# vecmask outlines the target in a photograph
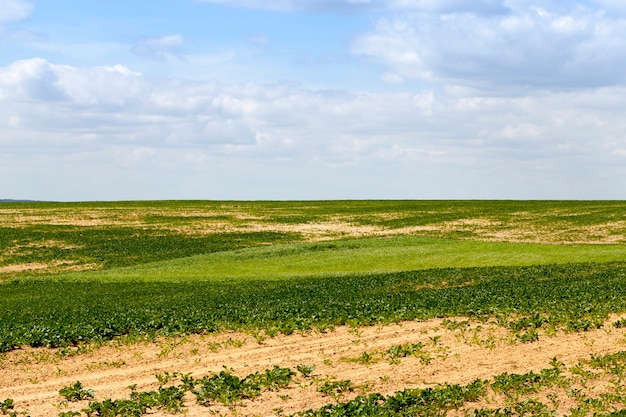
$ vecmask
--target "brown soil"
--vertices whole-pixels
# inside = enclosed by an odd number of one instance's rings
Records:
[[[407,322],[395,325],[358,328],[341,327],[329,332],[315,332],[268,338],[238,333],[202,335],[129,344],[118,341],[75,356],[63,357],[54,350],[30,348],[11,352],[0,358],[0,400],[12,398],[18,411],[28,411],[31,416],[58,416],[59,412],[70,410],[78,411],[87,406],[87,401],[65,404],[58,390],[80,380],[85,388],[94,390],[96,400],[129,398],[131,384],[141,391],[156,390],[159,384],[155,376],[167,372],[191,373],[196,379],[227,368],[240,377],[277,366],[295,369],[299,365],[316,365],[311,378],[296,376],[297,383],[279,392],[266,392],[256,399],[238,404],[231,410],[219,405],[204,407],[196,404],[193,394],[186,398],[187,416],[200,416],[212,414],[247,416],[271,416],[318,408],[336,400],[318,393],[316,388],[327,379],[351,380],[356,390],[340,398],[346,400],[360,394],[377,392],[388,395],[407,388],[432,386],[439,383],[466,384],[478,378],[487,379],[502,373],[524,373],[548,368],[552,358],[556,357],[569,367],[594,354],[614,353],[624,348],[626,330],[609,328],[581,333],[559,333],[550,336],[542,335],[539,341],[531,343],[516,342],[514,336],[494,323],[474,323],[452,330],[443,325],[441,319],[422,322]],[[381,354],[392,346],[418,342],[424,345],[425,357],[408,357],[393,365]],[[357,360],[365,352],[372,354],[375,360],[368,364]],[[150,412],[153,416],[169,415],[164,412]],[[492,402],[490,408],[499,405]]]
[[[43,263],[28,263],[24,264],[19,264],[11,265],[0,267],[0,274],[3,273],[17,272],[26,271],[31,271],[50,268],[51,265]]]

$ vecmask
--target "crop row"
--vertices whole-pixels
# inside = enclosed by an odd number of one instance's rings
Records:
[[[590,360],[583,360],[568,370],[563,363],[554,358],[549,367],[538,372],[531,371],[525,374],[514,374],[504,373],[496,376],[490,381],[478,379],[467,385],[440,384],[432,388],[420,389],[408,389],[386,397],[380,394],[360,396],[350,401],[327,405],[319,409],[312,409],[297,413],[296,417],[373,417],[446,416],[449,412],[466,417],[507,417],[528,416],[551,417],[558,415],[566,415],[571,417],[594,416],[626,416],[626,390],[623,385],[626,374],[626,352],[622,351],[617,353],[597,356],[592,355]],[[501,407],[489,406],[482,408],[476,405],[479,400],[484,404],[499,403]]]
[[[193,378],[190,374],[168,373],[156,375],[161,384],[156,391],[137,391],[135,386],[130,387],[131,393],[128,399],[108,399],[101,401],[89,401],[88,406],[80,410],[88,416],[113,417],[117,416],[128,417],[138,417],[147,413],[152,409],[176,413],[184,412],[184,400],[187,392],[191,392],[196,398],[197,403],[207,407],[219,403],[229,406],[245,399],[254,399],[266,391],[275,391],[285,388],[292,382],[295,373],[292,369],[276,367],[261,372],[257,372],[241,379],[226,370],[200,378]],[[65,406],[70,402],[93,400],[95,395],[93,390],[83,388],[82,382],[78,381],[74,384],[63,388],[58,392],[65,400]],[[0,403],[0,413],[17,417],[12,399],[6,399]],[[58,416],[65,417],[81,416],[81,412],[75,411],[61,411]],[[180,385],[173,385],[172,382],[180,380]]]
[[[341,402],[343,392],[353,391],[351,380],[338,381],[331,378],[318,378],[311,374],[312,367],[299,365],[300,378],[295,370],[278,366],[240,378],[227,369],[199,378],[177,372],[156,375],[160,385],[155,391],[137,391],[136,386],[128,387],[131,391],[128,399],[94,401],[94,390],[84,388],[80,382],[61,389],[58,394],[66,400],[58,405],[68,407],[70,403],[89,402],[81,411],[59,411],[59,417],[89,416],[121,417],[138,417],[157,410],[172,413],[185,413],[187,394],[194,397],[197,404],[209,408],[210,413],[215,414],[211,407],[218,405],[228,406],[232,412],[244,400],[252,400],[266,392],[293,388],[294,381],[302,389],[313,386],[323,395],[333,395],[336,401],[320,408],[297,412],[291,417],[363,417],[372,416],[393,417],[458,415],[468,417],[503,417],[532,416],[549,417],[557,415],[567,415],[572,417],[595,416],[623,416],[626,405],[626,390],[623,383],[626,376],[626,352],[592,356],[567,369],[565,364],[554,358],[548,368],[523,374],[500,373],[490,380],[477,379],[466,385],[444,383],[428,388],[411,388],[386,396],[379,393],[367,393],[367,388],[362,388],[363,394],[349,401]],[[0,413],[17,417],[12,398],[0,402]],[[274,409],[276,415],[285,415],[281,409]]]
[[[626,264],[588,264],[521,267],[496,267],[428,270],[396,273],[353,275],[338,277],[313,277],[276,281],[202,281],[167,283],[133,282],[66,282],[28,279],[0,285],[0,351],[8,351],[23,345],[56,347],[74,345],[89,341],[101,341],[124,335],[150,336],[213,332],[224,329],[263,330],[268,334],[331,328],[338,325],[365,325],[442,317],[497,317],[516,329],[534,325],[518,322],[520,316],[541,317],[537,320],[574,331],[600,326],[609,313],[626,312]]]

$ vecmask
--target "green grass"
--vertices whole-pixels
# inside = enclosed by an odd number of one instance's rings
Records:
[[[130,268],[121,268],[92,272],[61,275],[57,279],[123,281],[165,281],[174,282],[182,280],[265,279],[281,280],[294,277],[328,275],[340,275],[372,272],[376,273],[437,268],[457,268],[495,266],[522,266],[593,262],[597,263],[626,261],[626,245],[561,245],[489,242],[407,236],[359,239],[326,242],[277,245],[221,252],[162,262],[141,265]]]

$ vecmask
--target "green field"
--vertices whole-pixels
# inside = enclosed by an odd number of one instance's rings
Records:
[[[169,202],[71,203],[0,204],[0,271],[4,284],[0,286],[0,352],[23,346],[65,346],[129,335],[140,337],[215,331],[222,329],[264,330],[269,333],[326,328],[344,324],[359,325],[453,316],[498,316],[505,324],[537,313],[553,326],[565,328],[599,327],[610,313],[626,312],[626,302],[623,298],[626,282],[626,202],[511,201],[368,201],[314,202]]]
[[[548,324],[561,328],[586,329],[600,327],[610,313],[626,311],[626,263],[609,264],[580,264],[522,267],[449,268],[405,272],[320,276],[279,280],[198,280],[174,282],[109,282],[98,280],[77,282],[34,280],[26,280],[0,286],[0,297],[4,301],[0,316],[0,350],[6,351],[26,344],[34,346],[66,346],[90,340],[97,341],[124,335],[171,335],[232,329],[290,333],[296,330],[326,329],[345,324],[357,326],[441,317],[498,317],[505,324],[514,322],[521,316],[542,315]]]
[[[461,384],[441,383],[389,392],[367,390],[367,384],[391,384],[399,368],[366,369],[380,376],[359,386],[334,374],[343,361],[356,368],[387,360],[392,368],[414,356],[413,368],[423,366],[425,378],[432,374],[430,360],[447,372],[448,349],[456,349],[464,369],[480,370],[485,358],[464,355],[475,344],[485,350],[508,350],[531,352],[545,340],[551,354],[561,336],[581,336],[584,354],[594,343],[586,335],[622,335],[626,318],[626,201],[296,201],[292,202],[184,201],[49,203],[0,203],[0,370],[7,371],[1,388],[12,397],[0,400],[0,415],[28,415],[24,390],[40,387],[32,398],[57,398],[43,414],[60,416],[139,416],[154,412],[181,413],[198,406],[211,415],[257,415],[254,399],[274,391],[280,402],[270,415],[285,416],[282,407],[311,392],[326,399],[323,406],[306,410],[300,405],[291,416],[442,416],[483,417],[623,416],[626,405],[626,353],[619,350],[623,340],[615,340],[607,352],[565,364],[555,358],[541,370],[522,373],[495,372],[487,378]],[[303,354],[322,369],[316,375],[312,364],[283,367],[284,346],[280,344],[271,360],[281,364],[244,375],[246,359],[234,370],[226,362],[220,372],[192,376],[188,368],[156,375],[160,385],[155,391],[146,386],[141,353],[124,370],[141,380],[143,392],[130,380],[129,399],[107,399],[77,381],[55,392],[57,383],[68,380],[61,365],[90,379],[92,369],[112,377],[105,367],[125,367],[127,363],[103,352],[111,348],[160,346],[165,361],[169,345],[183,344],[189,334],[202,334],[195,339],[226,336],[222,331],[238,331],[257,341],[263,353],[267,337],[298,332],[306,333],[298,343],[314,335],[313,349]],[[434,326],[404,342],[375,349],[359,340],[363,327],[437,318],[444,320],[412,324]],[[345,324],[354,336],[353,351],[332,347],[322,357],[315,337]],[[225,342],[203,342],[184,348],[202,368]],[[11,393],[12,376],[22,372],[32,376]],[[71,362],[91,353],[97,362],[77,367]],[[440,337],[448,337],[447,345],[437,344]],[[169,365],[184,366],[174,358]]]
[[[174,282],[189,280],[287,280],[298,277],[341,276],[356,274],[448,268],[463,268],[493,266],[522,266],[579,263],[597,263],[616,262],[626,260],[626,245],[599,245],[595,244],[557,245],[530,243],[508,243],[407,236],[383,238],[365,238],[316,243],[284,244],[226,251],[169,261],[158,262],[127,268],[120,268],[94,272],[59,276],[61,280],[145,281]]]
[[[207,258],[206,262],[218,264],[250,257],[249,265],[258,273],[254,258],[270,267],[272,261],[263,259],[286,255],[287,269],[295,268],[299,262],[306,273],[312,273],[307,264],[316,269],[333,257],[333,265],[323,272],[380,271],[449,266],[523,265],[558,262],[604,262],[624,259],[620,253],[626,240],[626,203],[617,201],[357,201],[277,202],[159,201],[155,202],[42,203],[0,204],[0,280],[17,276],[47,275],[78,270],[110,269],[221,252],[223,257]],[[329,241],[340,241],[325,245],[283,246],[266,252],[226,253],[237,249]],[[396,240],[362,240],[369,237],[406,237]],[[497,243],[539,243],[544,245],[497,245]],[[448,239],[444,241],[419,239],[425,237]],[[358,262],[350,260],[357,254]]]

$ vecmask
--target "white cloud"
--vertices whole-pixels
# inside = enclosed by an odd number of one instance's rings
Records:
[[[139,76],[142,74],[131,70],[127,67],[123,65],[119,64],[115,64],[117,65],[109,66],[105,66],[101,67],[103,70],[108,71],[114,73],[118,73],[123,75],[128,76],[132,75]]]
[[[377,93],[310,90],[294,84],[261,85],[257,84],[227,85],[204,81],[158,80],[142,76],[126,66],[80,67],[53,64],[41,59],[18,61],[0,69],[0,145],[3,149],[0,167],[0,188],[11,197],[65,199],[175,198],[625,198],[626,161],[622,150],[626,149],[626,123],[621,110],[626,107],[626,88],[618,87],[571,91],[537,92],[516,96],[491,96],[468,89],[427,90],[410,93]]]
[[[222,4],[231,7],[240,7],[281,11],[310,11],[343,13],[356,12],[396,10],[404,10],[438,12],[469,12],[483,14],[499,14],[508,12],[503,0],[276,0],[272,1],[254,0],[196,0],[201,2]]]
[[[352,46],[352,53],[370,57],[383,64],[388,70],[407,78],[437,80],[444,83],[462,84],[485,88],[497,86],[551,88],[583,88],[623,84],[626,80],[626,73],[622,70],[626,65],[626,21],[577,6],[568,11],[555,10],[545,7],[510,4],[510,14],[481,15],[464,13],[438,14],[412,13],[379,20],[374,30],[355,39]]]
[[[273,10],[276,11],[295,11],[299,10],[314,11],[339,11],[343,12],[363,9],[367,10],[379,7],[381,3],[387,3],[383,0],[360,1],[350,0],[275,0],[270,2],[259,0],[197,0],[201,2],[221,4],[226,6]]]
[[[4,23],[10,22],[17,21],[27,18],[31,13],[34,8],[31,2],[22,0],[0,0],[0,25]]]
[[[17,102],[55,102],[72,103],[79,106],[85,105],[122,106],[133,100],[140,94],[140,90],[146,86],[141,83],[140,75],[121,65],[98,67],[83,69],[65,65],[52,64],[41,58],[34,58],[14,62],[0,71],[0,97]]]
[[[402,84],[405,80],[399,75],[395,73],[389,72],[381,75],[381,79],[386,83],[393,84]]]
[[[58,74],[43,58],[35,58],[33,59],[17,61],[13,63],[0,72],[0,98],[1,96],[23,100],[46,100],[50,101],[59,100],[64,98],[64,94],[58,83]]]
[[[131,47],[131,52],[137,56],[157,60],[163,60],[172,57],[179,59],[183,58],[184,46],[184,39],[182,35],[177,34],[158,37],[142,38]]]
[[[39,41],[46,38],[47,35],[20,28],[12,28],[10,23],[18,22],[29,17],[34,9],[33,5],[30,1],[20,0],[0,0],[0,40],[7,39],[12,41],[25,42]]]

